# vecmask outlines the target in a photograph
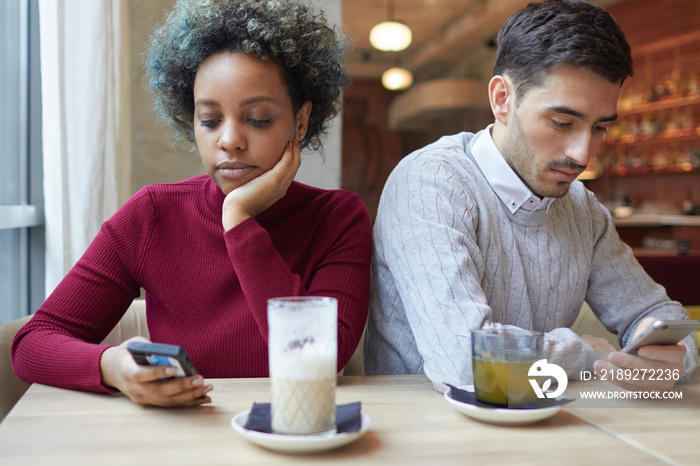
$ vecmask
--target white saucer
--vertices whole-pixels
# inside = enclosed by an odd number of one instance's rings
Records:
[[[531,424],[543,420],[552,416],[560,411],[563,406],[555,406],[544,408],[522,409],[493,408],[476,406],[471,404],[458,401],[451,398],[448,390],[444,395],[447,401],[460,412],[480,421],[493,424],[506,425],[522,425]],[[459,387],[463,390],[473,392],[473,385],[463,387]]]
[[[287,453],[314,453],[337,448],[352,442],[361,436],[368,430],[371,423],[370,419],[366,414],[361,414],[362,418],[360,431],[355,432],[302,435],[290,435],[266,433],[245,429],[250,410],[236,414],[231,420],[231,424],[234,429],[253,443],[272,450]]]

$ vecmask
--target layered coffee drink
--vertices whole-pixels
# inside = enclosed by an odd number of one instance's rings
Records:
[[[336,428],[335,386],[336,382],[336,360],[334,352],[316,348],[312,344],[300,348],[291,349],[271,364],[271,420],[273,432],[287,434],[308,434],[332,431]]]
[[[335,391],[337,368],[337,299],[327,297],[288,297],[268,299],[269,353],[269,369],[271,384],[271,425],[273,433],[302,435],[336,431],[336,420]]]

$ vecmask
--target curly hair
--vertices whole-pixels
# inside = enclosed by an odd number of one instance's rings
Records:
[[[345,58],[349,41],[343,33],[329,26],[321,11],[315,9],[305,0],[179,0],[174,8],[152,34],[146,52],[146,69],[157,115],[174,129],[174,141],[179,142],[187,141],[196,145],[193,126],[194,112],[194,82],[198,69],[207,58],[221,52],[240,52],[256,56],[263,61],[271,60],[278,65],[296,114],[304,102],[311,101],[312,108],[305,137],[300,143],[300,147],[319,148],[328,123],[340,111],[342,91],[350,84],[345,69]]]
[[[608,12],[583,0],[548,0],[541,3],[531,3],[511,16],[498,34],[497,41],[497,56],[493,75],[509,75],[516,86],[516,103],[529,89],[542,83],[547,73],[556,65],[567,64],[591,71],[614,83],[622,84],[627,77],[632,75],[633,67],[630,47],[620,26]]]

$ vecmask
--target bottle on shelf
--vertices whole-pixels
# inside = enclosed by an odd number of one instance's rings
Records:
[[[688,82],[688,95],[693,96],[700,95],[700,79],[698,76],[698,70],[693,70],[690,75]]]
[[[681,73],[679,91],[679,96],[682,97],[687,97],[690,93],[690,79],[688,73]]]
[[[691,163],[692,169],[696,170],[700,169],[700,146],[692,146],[694,147],[688,149],[691,153]]]
[[[662,135],[665,138],[674,138],[678,136],[678,119],[672,114],[678,112],[669,112],[664,118],[662,124],[663,128]]]
[[[644,139],[651,138],[657,134],[657,130],[656,117],[650,114],[642,119],[641,126],[641,132],[640,136]]]
[[[689,215],[693,211],[694,205],[692,198],[692,194],[691,190],[688,190],[687,193],[686,198],[683,200],[682,205],[682,213],[686,215]]]
[[[678,136],[688,136],[693,134],[695,129],[693,126],[692,108],[687,107],[680,113],[678,123]]]
[[[677,81],[673,75],[676,73],[672,73],[672,74],[665,76],[663,80],[664,84],[664,99],[677,98]]]
[[[681,171],[688,171],[692,170],[691,158],[692,156],[692,149],[689,145],[688,147],[677,150],[676,157],[675,170],[680,172]]]
[[[666,89],[663,80],[657,80],[653,86],[652,91],[651,98],[651,102],[658,102],[662,100],[666,97]]]

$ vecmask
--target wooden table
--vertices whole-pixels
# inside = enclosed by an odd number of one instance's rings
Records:
[[[339,376],[337,394],[338,404],[362,400],[362,411],[371,418],[371,429],[357,441],[334,451],[313,455],[287,455],[266,450],[249,442],[231,428],[230,421],[234,414],[249,409],[254,401],[269,402],[269,379],[213,379],[212,405],[198,408],[165,409],[139,406],[122,396],[77,392],[34,384],[0,425],[0,464],[42,465],[176,464],[197,465],[235,464],[311,464],[316,463],[377,464],[541,464],[697,464],[700,441],[700,408],[641,407],[609,409],[576,407],[576,401],[551,418],[530,426],[508,427],[485,424],[471,419],[452,408],[423,375],[401,376]],[[685,389],[699,395],[700,376],[696,374]]]
[[[700,372],[696,369],[689,382],[676,385],[671,391],[682,394],[683,400],[657,400],[615,401],[613,407],[601,408],[602,403],[598,403],[598,407],[586,407],[592,404],[581,399],[580,391],[584,390],[613,391],[631,393],[605,382],[577,383],[570,384],[564,396],[577,399],[566,410],[587,424],[623,442],[649,454],[665,464],[681,464],[696,465],[700,463]],[[610,463],[603,454],[600,459],[604,463]]]

